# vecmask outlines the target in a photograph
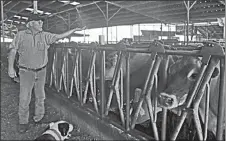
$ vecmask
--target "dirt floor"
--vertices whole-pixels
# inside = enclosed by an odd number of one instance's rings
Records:
[[[1,140],[34,140],[37,136],[41,135],[47,126],[47,124],[35,125],[31,122],[29,130],[26,133],[22,134],[17,131],[18,123],[18,116],[17,112],[18,112],[19,90],[19,84],[13,81],[8,77],[7,70],[7,52],[5,48],[1,47]],[[50,121],[56,121],[62,119],[64,119],[64,115],[61,114],[60,110],[54,107],[49,103],[47,98],[46,103],[46,113],[45,118],[49,120]],[[78,128],[78,126],[74,125],[74,129],[72,133],[72,138],[71,136],[70,140],[95,140],[95,138],[90,136],[89,134],[85,133]],[[28,120],[32,121],[32,117],[34,113],[34,98],[32,98],[30,106],[30,119]]]

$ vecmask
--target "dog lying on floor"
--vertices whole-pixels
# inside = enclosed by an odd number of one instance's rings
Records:
[[[70,135],[71,136],[70,132],[71,133],[73,129],[73,125],[68,123],[69,122],[63,121],[57,121],[59,122],[54,122],[50,123],[46,130],[42,135],[35,139],[35,141],[63,141],[67,139],[69,139]]]

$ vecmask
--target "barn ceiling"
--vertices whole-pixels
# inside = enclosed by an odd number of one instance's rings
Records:
[[[106,27],[108,22],[108,26],[124,25],[128,25],[144,23],[184,23],[187,19],[187,11],[185,6],[184,1],[169,1],[171,0],[163,1],[61,1],[57,0],[53,1],[41,0],[43,1],[38,1],[38,14],[46,18],[44,24],[44,28],[49,31],[57,33],[60,33],[74,27],[79,26],[86,25],[88,29],[93,28]],[[190,11],[190,21],[194,23],[199,22],[205,22],[216,21],[216,18],[220,18],[225,16],[225,5],[224,1],[218,0],[198,0],[194,1],[190,0],[190,5],[194,4]],[[25,25],[27,18],[33,9],[33,1],[25,1],[5,0],[3,4],[4,8],[5,23],[12,23],[22,29]]]

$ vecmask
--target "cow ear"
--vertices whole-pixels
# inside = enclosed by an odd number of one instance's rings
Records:
[[[214,72],[212,74],[211,78],[216,78],[219,74],[219,68],[216,67],[214,70]]]

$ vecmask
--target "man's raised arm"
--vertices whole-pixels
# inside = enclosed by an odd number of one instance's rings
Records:
[[[85,26],[82,28],[77,28],[73,29],[61,34],[57,34],[56,36],[57,40],[60,39],[64,38],[70,35],[76,31],[80,31],[85,29],[87,27]]]

